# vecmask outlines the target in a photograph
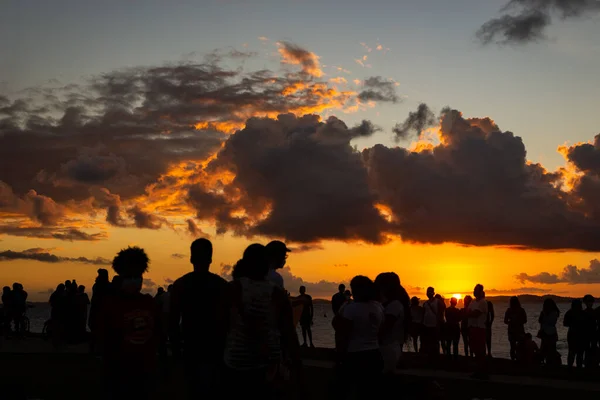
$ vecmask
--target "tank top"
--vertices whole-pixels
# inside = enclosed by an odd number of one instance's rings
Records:
[[[227,338],[224,355],[224,362],[230,368],[238,370],[246,370],[259,369],[281,360],[280,332],[278,328],[276,310],[272,299],[275,288],[275,284],[269,281],[256,281],[244,277],[238,280],[241,287],[241,307],[232,309],[230,329]]]

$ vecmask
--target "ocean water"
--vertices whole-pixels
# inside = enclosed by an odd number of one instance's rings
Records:
[[[334,348],[334,333],[331,324],[333,314],[329,304],[315,304],[315,309],[314,324],[312,328],[313,332],[313,340],[316,347],[330,348]],[[508,304],[494,303],[496,315],[495,321],[492,327],[492,353],[494,357],[503,358],[509,358],[509,346],[507,334],[507,328],[503,321]],[[34,308],[30,308],[27,313],[29,319],[32,332],[41,332],[45,321],[50,317],[50,307],[46,304],[40,303],[36,303]],[[531,333],[535,337],[539,329],[539,325],[537,321],[542,308],[541,302],[534,304],[522,304],[527,314],[528,322],[525,327],[527,332]],[[564,363],[566,359],[568,347],[566,342],[567,330],[562,324],[564,313],[569,309],[570,305],[565,303],[559,303],[558,306],[562,312],[557,327],[559,339],[556,347],[563,358]],[[461,340],[459,347],[459,352],[463,355],[463,345]],[[298,327],[298,336],[302,342],[301,330]],[[405,348],[405,351],[412,351],[412,344],[409,349]],[[539,339],[535,338],[538,343],[539,346]]]

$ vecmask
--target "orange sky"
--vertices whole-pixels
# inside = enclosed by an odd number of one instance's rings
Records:
[[[293,274],[309,282],[324,280],[335,282],[348,282],[351,277],[358,274],[364,274],[374,278],[379,272],[396,271],[411,294],[422,296],[424,290],[415,288],[419,287],[434,286],[438,292],[448,297],[455,293],[470,293],[474,284],[480,282],[485,285],[488,295],[511,294],[510,290],[522,287],[533,287],[545,289],[549,293],[578,296],[589,292],[594,293],[595,285],[575,285],[559,284],[551,285],[521,284],[513,276],[521,272],[532,274],[544,271],[559,273],[568,264],[587,266],[590,260],[598,255],[591,253],[522,251],[503,248],[458,246],[453,244],[437,245],[403,244],[397,240],[386,245],[378,246],[355,243],[328,242],[323,244],[323,249],[292,253],[287,261]],[[188,235],[178,234],[167,228],[159,230],[148,230],[129,228],[109,228],[109,239],[92,243],[18,238],[7,236],[2,237],[1,247],[17,251],[38,247],[50,249],[50,253],[67,257],[112,258],[119,249],[128,245],[139,245],[146,249],[151,259],[151,268],[146,277],[160,285],[164,284],[166,278],[175,279],[191,269],[187,259],[188,249],[191,240]],[[68,262],[51,263],[17,260],[0,263],[0,278],[2,286],[17,281],[24,283],[32,299],[38,301],[46,300],[47,294],[41,294],[65,279],[76,279],[90,289],[99,266]],[[221,264],[234,263],[250,242],[245,239],[225,235],[212,237],[215,250],[212,271],[219,273]],[[174,253],[184,254],[185,258],[172,258]],[[315,297],[326,297],[325,293],[315,293]],[[287,287],[290,292],[298,291],[296,287]]]

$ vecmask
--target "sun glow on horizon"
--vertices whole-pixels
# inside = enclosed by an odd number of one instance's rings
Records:
[[[453,293],[452,297],[457,299],[458,300],[462,299],[462,294],[458,293],[454,294]]]

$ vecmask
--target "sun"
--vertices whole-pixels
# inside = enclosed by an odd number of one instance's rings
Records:
[[[460,300],[462,298],[462,294],[458,293],[457,294],[453,294],[452,297],[458,299],[456,300]]]

